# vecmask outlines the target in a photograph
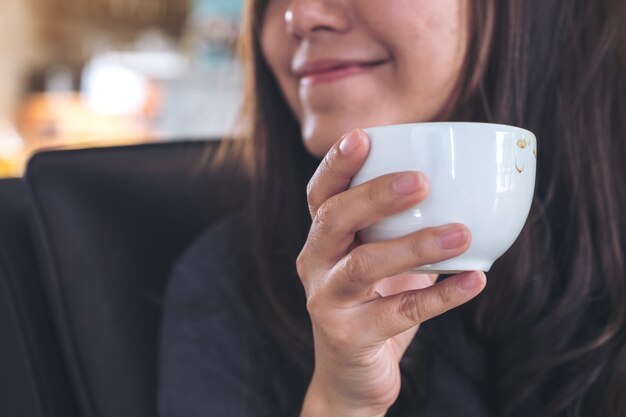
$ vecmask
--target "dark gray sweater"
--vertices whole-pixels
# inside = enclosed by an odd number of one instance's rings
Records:
[[[262,333],[245,318],[245,306],[239,296],[236,283],[242,272],[242,266],[248,259],[233,243],[242,236],[239,215],[231,215],[219,222],[198,239],[176,265],[167,288],[164,316],[161,334],[158,408],[160,417],[188,417],[211,416],[228,417],[297,416],[311,375],[302,375],[295,365],[279,355]],[[430,372],[426,413],[427,417],[485,417],[489,416],[483,401],[484,378],[481,362],[464,337],[461,324],[456,312],[450,312],[423,324],[418,333],[430,342]]]

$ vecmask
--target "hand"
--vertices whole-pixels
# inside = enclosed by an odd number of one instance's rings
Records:
[[[368,153],[369,141],[364,131],[354,130],[342,138],[327,154],[311,180],[307,189],[309,209],[313,222],[306,242],[297,260],[297,268],[307,296],[307,307],[312,320],[315,350],[315,370],[302,410],[302,416],[383,416],[396,399],[400,390],[400,375],[399,362],[422,322],[441,314],[470,300],[482,291],[486,282],[485,274],[478,271],[459,274],[436,284],[437,276],[405,273],[413,267],[442,261],[459,255],[468,249],[471,239],[469,230],[461,223],[425,229],[400,238],[382,242],[362,244],[355,237],[356,232],[386,217],[408,209],[427,197],[428,189],[427,178],[416,172],[385,175],[346,191],[352,177],[362,165]]]

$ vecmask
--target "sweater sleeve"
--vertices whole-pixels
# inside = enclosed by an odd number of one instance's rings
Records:
[[[209,233],[196,243],[176,266],[168,285],[161,329],[158,398],[158,408],[160,417],[193,417],[197,416],[248,417],[277,416],[284,414],[277,408],[280,403],[276,398],[275,374],[279,368],[269,346],[255,329],[245,322],[234,300],[234,283],[237,260],[228,251],[219,230]]]

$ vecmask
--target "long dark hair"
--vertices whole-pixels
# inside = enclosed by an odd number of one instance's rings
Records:
[[[536,194],[527,224],[513,247],[493,266],[485,293],[462,308],[469,336],[485,354],[492,412],[500,416],[625,416],[626,412],[626,273],[624,264],[626,223],[620,214],[626,210],[626,110],[625,9],[623,0],[472,0],[470,41],[464,72],[454,96],[455,106],[449,118],[514,124],[534,131],[539,140]],[[245,12],[240,55],[246,65],[247,88],[240,133],[248,139],[239,142],[252,183],[248,209],[253,266],[243,289],[254,318],[280,351],[300,366],[305,376],[313,370],[313,343],[303,290],[295,269],[295,260],[305,240],[310,224],[306,207],[305,187],[318,162],[307,153],[301,141],[300,129],[262,55],[258,37],[267,0],[249,0]],[[406,384],[402,396],[417,384]]]

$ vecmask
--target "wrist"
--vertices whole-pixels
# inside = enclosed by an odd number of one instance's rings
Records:
[[[327,395],[321,388],[319,383],[313,378],[306,393],[300,417],[384,417],[387,411],[379,409],[375,410],[371,408],[363,407],[356,405],[343,404]]]

